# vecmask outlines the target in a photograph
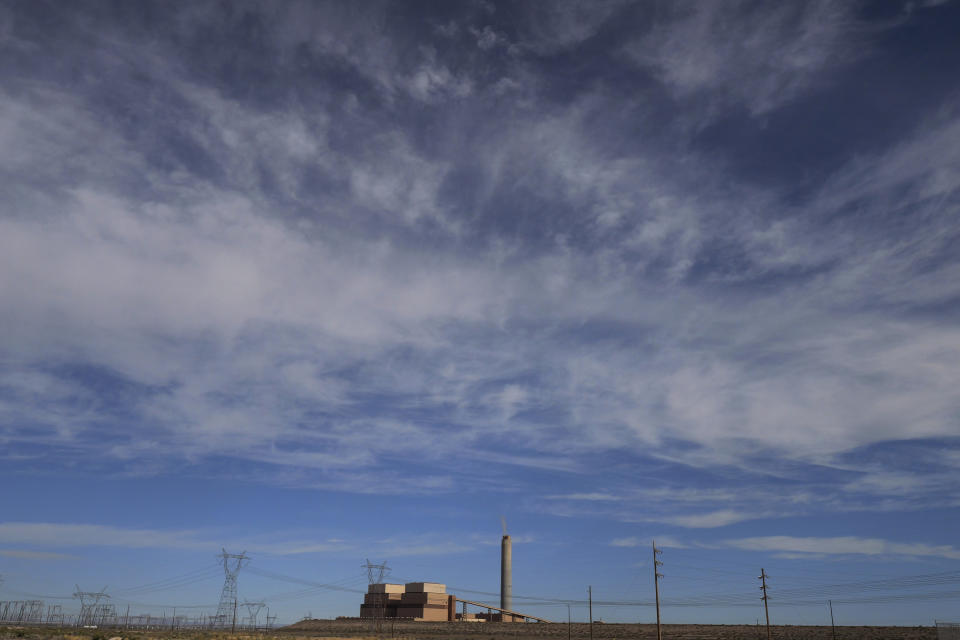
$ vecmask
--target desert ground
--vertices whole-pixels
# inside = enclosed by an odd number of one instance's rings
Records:
[[[290,626],[263,632],[240,632],[233,634],[220,631],[127,631],[106,629],[92,630],[62,629],[39,627],[0,627],[0,640],[286,640],[343,639],[422,640],[563,640],[568,637],[567,624],[436,623],[394,622],[385,621],[378,633],[371,623],[352,620],[305,620]],[[664,640],[766,640],[765,628],[752,625],[727,625],[672,624],[663,626]],[[905,627],[837,626],[836,640],[936,640],[936,627]],[[656,640],[656,626],[648,624],[608,624],[594,624],[593,640]],[[831,628],[822,626],[772,626],[771,637],[777,640],[833,640]],[[588,624],[573,624],[569,630],[570,637],[582,640],[591,638]]]
[[[564,640],[568,637],[567,624],[459,623],[391,622],[385,620],[381,632],[383,636],[411,639],[480,640]],[[765,628],[752,625],[685,625],[672,624],[663,626],[664,640],[766,640]],[[937,636],[936,627],[882,627],[849,626],[836,628],[836,640],[934,640]],[[312,637],[338,636],[352,637],[373,631],[371,623],[352,621],[306,620],[282,629],[276,633]],[[651,624],[605,624],[593,624],[593,640],[656,640],[656,626]],[[819,626],[771,626],[771,637],[777,640],[832,640],[831,628]],[[572,624],[568,635],[577,640],[590,639],[590,624]]]

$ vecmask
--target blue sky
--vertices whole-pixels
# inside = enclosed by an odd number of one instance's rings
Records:
[[[929,624],[954,612],[960,573],[960,326],[960,55],[957,2],[480,2],[447,3],[1,2],[0,14],[0,600],[38,594],[71,608],[73,587],[108,588],[118,606],[160,613],[173,605],[215,608],[223,579],[214,565],[221,546],[253,557],[240,577],[241,598],[265,599],[280,619],[357,614],[358,595],[278,580],[276,574],[364,590],[363,559],[389,561],[395,581],[438,580],[480,600],[497,591],[500,515],[516,539],[514,589],[532,613],[562,619],[567,607],[544,599],[583,600],[589,584],[601,601],[652,601],[649,540],[664,547],[665,621],[752,622],[763,613],[755,580],[762,566],[770,573],[773,622],[825,623],[831,597],[840,623]],[[605,621],[653,620],[649,605],[598,608]]]

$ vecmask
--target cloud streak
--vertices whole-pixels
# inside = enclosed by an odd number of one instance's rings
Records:
[[[556,488],[530,499],[535,508],[702,529],[822,509],[854,509],[865,495],[878,510],[947,504],[955,463],[933,474],[875,451],[905,441],[955,449],[960,335],[953,320],[960,293],[956,254],[960,134],[955,111],[930,109],[895,140],[821,169],[804,191],[738,175],[727,156],[702,151],[701,128],[745,109],[754,120],[783,113],[789,102],[829,89],[835,75],[872,53],[870,35],[848,5],[822,1],[787,7],[672,7],[654,21],[620,3],[526,8],[536,17],[511,29],[481,7],[411,26],[379,4],[358,11],[293,3],[274,13],[251,8],[265,62],[244,59],[253,82],[238,83],[227,70],[240,19],[203,4],[181,23],[158,25],[156,39],[105,17],[94,56],[77,13],[65,12],[59,48],[30,61],[21,51],[31,18],[19,15],[5,46],[23,69],[9,69],[0,102],[4,207],[0,219],[0,315],[5,335],[0,372],[0,439],[26,469],[38,449],[45,464],[95,452],[121,473],[161,473],[216,460],[249,464],[251,476],[278,485],[364,493],[376,475],[390,479],[393,494],[442,494],[479,486],[537,493],[546,474],[586,476],[593,489]],[[604,478],[594,461],[615,456],[672,470],[670,491],[644,494],[638,481]],[[565,88],[551,63],[578,47],[601,49],[596,81]],[[754,473],[784,481],[753,506],[742,496]],[[716,490],[675,488],[687,471],[704,475]],[[222,29],[218,50],[199,39],[210,23]],[[64,77],[58,56],[73,56],[84,72]],[[624,93],[622,77],[632,78],[645,94]],[[621,35],[617,19],[644,26]],[[157,534],[157,542],[193,542]]]
[[[780,551],[798,554],[827,555],[841,555],[896,556],[937,557],[955,560],[960,559],[960,550],[950,545],[934,545],[923,543],[909,543],[897,542],[876,538],[865,538],[852,536],[830,537],[764,536],[725,541],[725,545],[735,548],[756,551]]]
[[[249,538],[218,537],[214,531],[128,528],[107,525],[37,522],[0,522],[0,544],[27,544],[43,549],[58,548],[111,547],[134,549],[173,549],[183,551],[215,551],[224,546],[234,549],[243,549],[250,553],[271,556],[290,556],[308,554],[339,554],[360,549],[374,550],[392,557],[454,554],[473,550],[475,546],[438,541],[435,536],[410,535],[381,540],[372,539],[350,543],[340,539],[318,536],[296,540],[278,533],[264,534]],[[0,551],[0,555],[31,559],[63,558],[69,555],[49,551],[8,549]]]
[[[743,2],[714,6],[690,2],[672,3],[654,30],[626,46],[627,55],[639,64],[650,66],[680,100],[706,97],[712,115],[731,104],[746,107],[754,116],[769,112],[817,82],[823,82],[830,66],[842,65],[863,54],[861,27],[857,24],[852,5],[832,0],[818,0],[785,6],[761,6]]]

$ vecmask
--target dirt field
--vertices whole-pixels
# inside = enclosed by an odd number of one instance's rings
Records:
[[[380,635],[376,634],[370,623],[356,621],[310,620],[270,632],[233,634],[207,631],[126,631],[104,629],[86,631],[23,627],[0,627],[0,640],[314,640],[320,638],[328,640],[354,640],[361,638],[388,640],[566,640],[568,633],[566,624],[441,623],[385,622]],[[765,630],[751,625],[664,625],[664,640],[765,640]],[[937,635],[935,627],[846,627],[837,627],[836,640],[935,640]],[[624,624],[594,624],[593,640],[656,640],[656,625]],[[776,626],[771,628],[775,640],[832,640],[831,628],[814,626]],[[569,636],[578,640],[586,640],[590,637],[589,624],[573,624]]]
[[[386,638],[464,640],[566,640],[568,633],[567,624],[438,623],[391,623],[384,620],[383,634]],[[765,628],[751,625],[663,625],[663,640],[766,640]],[[836,640],[936,640],[937,634],[935,627],[891,627],[837,626]],[[371,634],[371,623],[351,621],[309,620],[301,622],[278,631],[286,634],[316,638],[333,636],[352,637]],[[656,626],[645,624],[594,624],[593,629],[593,640],[656,640]],[[832,640],[831,628],[819,626],[773,626],[770,635],[777,640]],[[579,640],[591,638],[589,624],[572,624],[569,637]]]

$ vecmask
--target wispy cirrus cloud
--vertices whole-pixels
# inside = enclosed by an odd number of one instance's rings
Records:
[[[802,558],[800,554],[821,555],[833,555],[904,556],[924,556],[946,558],[955,560],[960,558],[960,550],[950,545],[935,545],[924,543],[898,542],[877,538],[868,538],[852,536],[825,537],[763,536],[724,541],[722,545],[742,549],[756,551],[778,551],[792,554],[796,558]]]
[[[736,2],[723,5],[705,5],[693,2],[672,3],[658,18],[656,27],[627,45],[625,51],[636,63],[652,67],[665,84],[681,99],[698,98],[714,104],[708,108],[716,117],[718,109],[742,106],[755,115],[770,111],[812,85],[823,80],[831,66],[843,65],[864,54],[864,28],[858,25],[854,5],[833,0],[814,0],[776,6]]]
[[[216,71],[229,55],[195,39],[210,21],[229,33],[243,21],[203,5],[178,25],[162,24],[146,48],[135,30],[105,25],[107,58],[89,55],[75,15],[66,12],[58,43],[88,71],[64,78],[55,58],[24,59],[0,98],[5,202],[0,228],[0,300],[5,336],[0,384],[0,437],[28,463],[31,450],[66,459],[93,449],[124,470],[158,473],[212,459],[248,462],[265,483],[369,493],[374,473],[390,479],[393,493],[441,494],[473,487],[537,487],[533,474],[591,474],[590,456],[622,454],[638,465],[770,475],[785,481],[756,507],[737,495],[744,483],[645,494],[633,483],[596,482],[597,490],[551,490],[542,508],[699,528],[820,509],[851,509],[868,493],[874,508],[943,503],[955,464],[936,477],[901,463],[880,479],[870,446],[913,439],[953,446],[959,335],[950,317],[957,295],[958,126],[955,112],[928,115],[893,143],[847,160],[803,196],[735,176],[721,158],[696,151],[683,127],[659,126],[656,108],[619,93],[622,82],[596,82],[555,100],[546,59],[589,42],[614,17],[640,19],[617,2],[591,9],[574,3],[551,6],[534,27],[509,33],[490,13],[462,15],[425,46],[379,5],[352,12],[323,5],[248,14],[263,26],[264,74],[274,92],[247,94]],[[681,101],[705,94],[763,115],[822,81],[826,67],[863,55],[847,5],[817,2],[788,7],[677,7],[636,35],[629,72],[662,83]],[[845,489],[810,497],[823,468]],[[292,81],[314,68],[327,91]],[[499,34],[504,46],[476,47],[483,33]],[[514,99],[494,88],[505,78],[518,82]],[[488,473],[490,465],[517,474],[509,483]],[[124,107],[100,102],[103,95],[125,96]],[[460,58],[452,38],[474,42]],[[655,512],[643,513],[642,499],[655,500]],[[192,73],[194,57],[209,73]]]
[[[126,528],[107,525],[37,522],[0,522],[0,544],[31,544],[42,548],[103,547],[118,547],[135,549],[160,548],[196,551],[214,551],[224,544],[210,531]],[[341,542],[292,541],[276,542],[258,542],[254,540],[230,539],[229,544],[256,553],[275,555],[288,555],[342,551],[351,547]]]
[[[604,502],[615,502],[622,499],[614,495],[601,492],[589,492],[585,493],[576,493],[546,496],[548,499],[582,501],[595,502],[599,501]]]
[[[318,534],[296,538],[287,533],[272,533],[242,538],[207,530],[128,528],[109,525],[68,523],[32,522],[0,522],[0,544],[27,544],[40,549],[18,550],[0,550],[0,555],[33,559],[65,557],[70,555],[45,550],[53,548],[113,547],[135,549],[174,549],[184,551],[215,551],[224,546],[245,550],[250,553],[273,556],[286,556],[308,554],[336,554],[363,549],[394,557],[461,553],[476,549],[474,544],[452,543],[443,536],[419,534],[399,535],[384,539],[371,538],[347,542],[342,539]]]
[[[712,528],[721,527],[748,520],[757,519],[765,516],[754,513],[737,511],[729,509],[724,509],[705,513],[668,517],[662,519],[663,522],[687,528]]]
[[[619,538],[615,539],[610,542],[610,546],[630,548],[650,546],[655,542],[658,548],[686,548],[688,545],[675,537],[671,536],[653,536],[649,539],[642,539],[638,537],[632,536],[631,537]]]
[[[40,551],[17,549],[0,549],[0,556],[20,559],[35,560],[60,560],[75,557],[68,554],[53,552]]]

